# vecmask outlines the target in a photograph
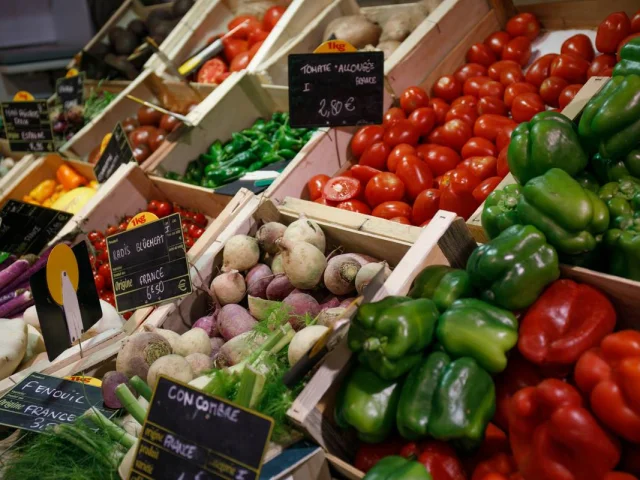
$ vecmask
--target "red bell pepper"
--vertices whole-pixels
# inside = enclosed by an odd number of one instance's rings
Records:
[[[513,457],[505,453],[498,453],[492,457],[478,464],[474,470],[471,480],[485,480],[490,477],[491,474],[498,475],[502,475],[504,479],[509,479],[510,475],[517,472],[517,468]]]
[[[355,468],[366,473],[370,469],[380,460],[385,457],[399,454],[402,448],[401,440],[397,439],[392,439],[381,443],[373,444],[361,443],[356,453],[354,464]]]
[[[620,458],[620,447],[616,439],[609,435],[583,405],[582,397],[576,388],[557,379],[547,379],[535,387],[526,387],[515,394],[511,401],[509,415],[509,439],[519,471],[526,480],[600,480],[616,466]]]
[[[583,352],[599,344],[602,338],[614,330],[616,319],[616,313],[613,306],[606,296],[593,287],[566,279],[561,279],[552,283],[529,309],[520,325],[518,346],[521,353],[530,361],[540,366],[562,366],[573,365]]]
[[[628,473],[622,472],[611,472],[607,474],[606,474],[603,480],[639,480],[635,476]]]
[[[592,349],[583,354],[577,363],[574,376],[577,386],[589,396],[592,411],[602,422],[620,436],[632,442],[640,443],[640,332],[632,330],[624,330],[609,335],[602,340],[600,347]]]
[[[423,464],[434,480],[466,480],[467,476],[458,457],[454,449],[444,441],[432,440],[417,443],[412,442],[405,445],[399,455],[406,457],[415,457],[419,463]]]
[[[628,472],[640,478],[640,444],[623,443],[622,459],[618,468],[626,472]]]

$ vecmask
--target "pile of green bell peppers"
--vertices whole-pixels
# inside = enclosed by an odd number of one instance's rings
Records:
[[[171,179],[185,182],[207,188],[216,188],[238,179],[247,173],[261,169],[268,165],[293,159],[312,136],[315,130],[296,128],[289,127],[289,113],[275,112],[269,120],[259,118],[250,128],[232,134],[232,138],[225,143],[217,140],[211,145],[207,151],[189,163],[183,176],[173,172],[166,172],[165,177]]]

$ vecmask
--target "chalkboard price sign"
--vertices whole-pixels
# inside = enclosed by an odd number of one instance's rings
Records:
[[[187,479],[210,480],[214,479],[253,480],[259,478],[263,457],[273,429],[273,420],[260,414],[161,376],[158,382],[142,432],[132,471],[129,480]]]
[[[356,52],[352,53],[322,54],[293,54],[288,57],[290,121],[292,127],[310,127],[347,126],[373,124],[381,124],[383,115],[384,75],[384,57],[382,52]]]
[[[56,86],[56,93],[59,100],[63,107],[63,110],[67,111],[73,107],[81,105],[84,103],[84,83],[85,75],[84,72],[71,77],[58,79]]]
[[[123,164],[129,163],[134,160],[132,150],[128,141],[127,135],[120,122],[118,122],[106,147],[99,160],[94,168],[98,182],[103,183]]]
[[[27,101],[23,102],[5,102],[1,104],[4,127],[11,151],[21,152],[47,153],[55,150],[48,107],[46,101]]]
[[[73,215],[69,213],[38,206],[13,200],[9,200],[0,211],[0,244],[3,250],[19,255],[30,254],[37,254],[55,237],[71,218]]]
[[[192,290],[188,263],[186,258],[180,214],[176,213],[167,217],[107,238],[108,255],[112,273],[113,291],[115,295],[117,312],[123,313],[144,306],[148,306],[190,294]]]

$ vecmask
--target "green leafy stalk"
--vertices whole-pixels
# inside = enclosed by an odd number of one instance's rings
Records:
[[[151,402],[152,395],[152,391],[148,384],[137,375],[131,378],[130,381],[131,384],[138,394],[142,396],[147,401]]]
[[[59,424],[52,428],[55,434],[89,454],[94,456],[97,460],[101,462],[108,468],[117,468],[120,462],[122,454],[119,459],[116,450],[107,447],[105,450],[105,445],[99,444],[82,430],[69,424]]]
[[[260,397],[265,381],[265,375],[257,371],[250,366],[248,366],[242,371],[239,390],[234,402],[244,407],[253,408]]]
[[[128,449],[134,445],[136,440],[134,436],[131,435],[106,417],[99,411],[95,409],[90,409],[84,415],[109,435],[109,437],[118,442],[124,447]]]
[[[121,384],[116,387],[115,392],[117,397],[127,412],[133,416],[135,420],[142,424],[145,422],[146,410],[136,399],[126,384]]]

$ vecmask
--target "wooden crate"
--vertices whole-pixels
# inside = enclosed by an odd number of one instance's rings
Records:
[[[13,158],[15,162],[14,167],[4,176],[0,180],[0,199],[4,194],[4,192],[13,187],[16,182],[23,176],[23,172],[36,160],[34,156],[30,154],[28,154],[20,158],[14,158],[7,154],[7,158]]]

